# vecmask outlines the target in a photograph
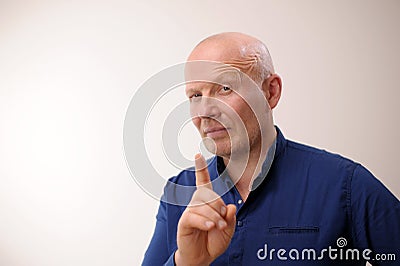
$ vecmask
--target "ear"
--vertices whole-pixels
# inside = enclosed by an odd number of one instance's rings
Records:
[[[276,74],[271,74],[268,78],[263,81],[262,86],[262,90],[271,109],[274,109],[277,105],[279,101],[281,95],[282,85],[281,78]]]

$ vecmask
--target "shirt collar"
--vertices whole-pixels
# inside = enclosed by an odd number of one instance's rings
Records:
[[[286,145],[286,140],[283,135],[279,128],[276,125],[275,127],[277,135],[269,149],[266,158],[263,163],[262,168],[260,173],[255,179],[252,186],[252,190],[255,190],[266,178],[270,169],[274,159],[278,157]],[[225,170],[225,165],[222,157],[216,156],[216,163],[218,175],[221,175],[222,179],[230,178]]]

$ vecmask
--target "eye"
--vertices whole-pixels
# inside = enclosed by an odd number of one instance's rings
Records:
[[[189,101],[191,102],[200,100],[200,97],[203,95],[200,93],[194,93],[189,96]]]
[[[190,99],[200,97],[202,96],[201,93],[195,92],[194,92],[187,97]]]
[[[225,85],[223,85],[220,90],[222,94],[229,94],[232,90],[229,86]]]

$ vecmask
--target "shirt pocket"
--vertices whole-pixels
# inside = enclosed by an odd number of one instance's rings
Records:
[[[305,235],[312,234],[318,234],[319,232],[319,227],[315,226],[276,226],[274,227],[269,227],[267,230],[268,234],[273,235],[295,235],[302,234],[300,235],[307,234]]]
[[[249,228],[246,232],[246,240],[244,252],[244,259],[251,261],[250,265],[263,265],[270,263],[273,265],[286,265],[285,262],[289,265],[303,265],[297,261],[282,261],[278,260],[277,254],[278,250],[283,249],[286,251],[285,256],[289,256],[290,249],[298,249],[300,256],[303,249],[317,248],[319,245],[320,227],[312,225],[274,226],[265,225],[265,226]],[[304,264],[309,265],[311,261],[305,261],[309,264]]]
[[[305,226],[280,226],[268,227],[266,228],[265,237],[272,244],[276,247],[280,247],[280,246],[288,248],[290,247],[299,248],[313,248],[319,246],[320,238],[320,227],[311,225],[307,225]]]

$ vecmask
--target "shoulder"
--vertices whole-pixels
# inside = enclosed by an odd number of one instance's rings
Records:
[[[400,207],[400,202],[381,181],[376,178],[371,172],[362,165],[358,164],[353,173],[351,180],[351,202],[354,204],[370,204],[375,206],[380,205],[387,205],[388,201],[392,203],[388,206],[395,206]]]
[[[288,139],[285,154],[285,161],[298,166],[302,168],[306,168],[308,173],[314,173],[316,178],[320,180],[343,181],[343,185],[348,192],[353,194],[353,198],[364,198],[361,200],[366,200],[367,195],[375,197],[376,196],[385,195],[392,196],[388,189],[363,165],[341,155],[300,143],[289,140]]]
[[[361,165],[354,161],[339,154],[331,152],[321,149],[289,140],[288,139],[284,155],[285,159],[291,161],[296,164],[306,167],[310,170],[314,170],[328,174],[329,172],[337,174],[339,172],[344,173],[348,176],[352,175],[357,166]]]

